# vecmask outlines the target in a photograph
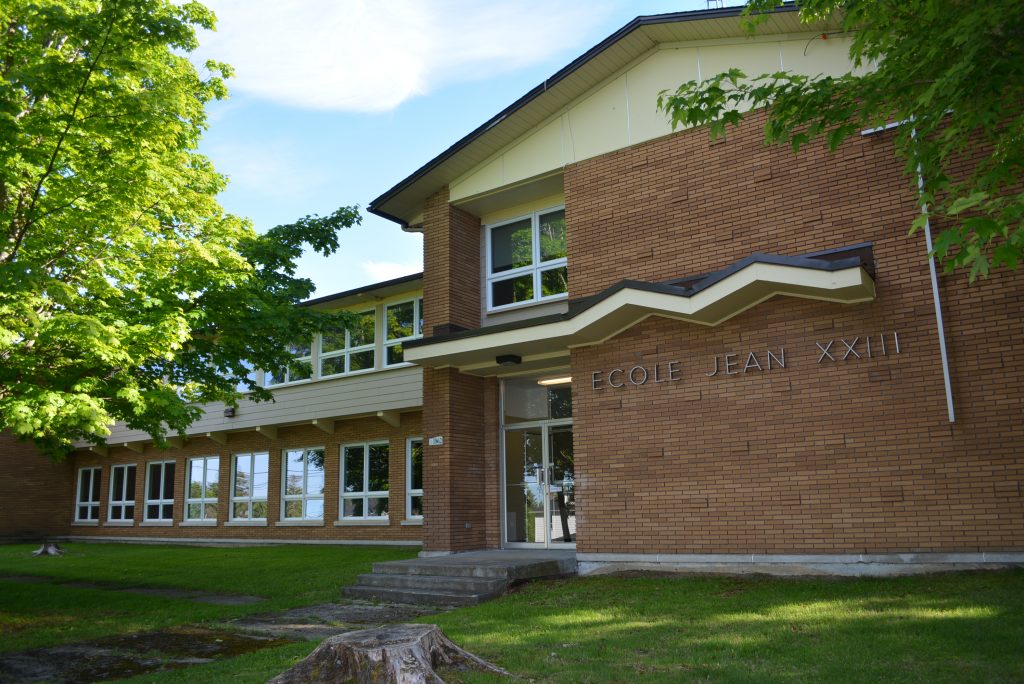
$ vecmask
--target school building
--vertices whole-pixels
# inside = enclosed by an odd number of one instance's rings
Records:
[[[754,38],[742,33],[735,8],[638,17],[374,200],[368,210],[424,237],[424,272],[309,302],[361,314],[357,329],[297,346],[293,352],[313,370],[298,376],[259,372],[260,382],[275,389],[276,403],[213,406],[171,450],[156,450],[147,435],[115,427],[106,449],[83,450],[57,466],[6,438],[0,442],[0,537],[421,545],[425,555],[498,548],[574,548],[582,571],[638,567],[878,573],[1024,563],[1024,271],[997,273],[970,286],[964,273],[933,273],[923,234],[906,234],[917,213],[916,184],[893,153],[893,129],[865,131],[832,154],[818,143],[793,152],[763,145],[764,116],[756,112],[716,141],[704,127],[673,132],[655,105],[660,91],[737,66],[752,75],[782,70],[837,75],[847,72],[850,37],[831,24],[804,25],[792,9],[775,12]]]

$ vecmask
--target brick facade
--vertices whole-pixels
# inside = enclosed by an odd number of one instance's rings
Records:
[[[62,536],[67,533],[72,515],[71,494],[74,488],[74,469],[68,461],[56,463],[39,453],[31,444],[17,441],[8,433],[0,433],[0,539],[36,539]]]
[[[420,413],[404,413],[397,428],[375,418],[337,421],[334,434],[328,434],[312,426],[281,427],[272,440],[256,432],[232,433],[225,446],[205,438],[192,439],[182,447],[160,451],[150,447],[141,454],[122,448],[112,448],[107,456],[79,452],[73,459],[74,470],[92,466],[102,466],[99,524],[71,522],[70,534],[77,537],[116,538],[220,539],[263,541],[348,542],[364,543],[377,541],[416,543],[421,539],[422,525],[406,522],[406,439],[422,436]],[[389,445],[389,518],[385,524],[338,523],[341,476],[340,450],[342,445],[386,440]],[[282,523],[283,450],[322,446],[325,450],[324,522]],[[229,521],[232,456],[236,454],[269,451],[268,516],[265,524],[234,524]],[[196,524],[185,521],[184,500],[188,459],[199,456],[219,456],[219,493],[216,525]],[[175,461],[174,512],[172,525],[144,521],[145,474],[147,463],[167,460]],[[125,526],[107,521],[111,467],[120,464],[137,464],[134,525]],[[74,503],[73,494],[52,498],[50,504],[63,506],[71,514]]]

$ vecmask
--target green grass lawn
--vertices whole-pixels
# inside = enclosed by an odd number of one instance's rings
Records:
[[[357,574],[369,571],[372,562],[413,557],[415,549],[341,546],[192,547],[182,546],[81,543],[66,545],[64,557],[31,558],[32,545],[0,546],[0,652],[26,649],[119,634],[165,628],[185,624],[221,621],[245,615],[338,600],[341,586],[354,583]],[[262,596],[268,600],[242,606],[216,606],[188,600],[136,595],[99,588],[81,588],[50,584],[22,584],[2,580],[4,575],[31,575],[51,577],[61,581],[84,581],[135,586],[167,587]]]
[[[693,577],[592,577],[532,584],[497,601],[429,618],[464,648],[532,681],[547,682],[1022,682],[1024,677],[1024,571],[878,579],[839,580]],[[477,682],[501,681],[493,676],[458,673],[450,681]]]
[[[837,580],[661,576],[595,577],[533,583],[500,600],[423,619],[440,625],[457,644],[530,680],[540,682],[835,682],[1024,682],[1024,571],[879,579]],[[214,606],[188,601],[50,584],[21,584],[0,580],[0,652],[199,622],[214,623],[246,614],[335,600],[340,586],[350,583],[374,561],[411,557],[414,550],[356,547],[306,546],[222,548],[88,544],[69,544],[64,558],[29,558],[30,546],[0,546],[0,575],[45,575],[56,578],[261,595],[269,600],[248,606]],[[139,676],[131,683],[263,682],[311,651],[314,644],[304,641],[191,668]],[[491,682],[499,679],[475,673],[450,673],[450,681]]]

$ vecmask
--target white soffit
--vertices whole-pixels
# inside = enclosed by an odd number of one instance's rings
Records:
[[[405,349],[406,360],[432,367],[456,367],[466,371],[485,375],[497,373],[499,369],[494,360],[497,354],[516,354],[528,360],[532,357],[549,357],[554,353],[567,353],[570,348],[599,344],[650,316],[660,316],[707,326],[715,326],[776,295],[850,304],[872,301],[875,297],[875,286],[871,275],[861,265],[835,270],[825,270],[773,263],[754,262],[690,296],[683,295],[680,288],[627,283],[573,317],[537,325],[464,336]]]

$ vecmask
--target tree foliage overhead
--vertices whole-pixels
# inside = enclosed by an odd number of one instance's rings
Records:
[[[949,268],[968,267],[971,280],[997,266],[1015,268],[1024,256],[1024,194],[1021,187],[1024,168],[1024,4],[1019,0],[989,0],[980,3],[957,0],[801,0],[795,5],[806,24],[833,18],[852,36],[850,56],[854,66],[866,68],[863,74],[834,77],[777,73],[752,76],[735,69],[700,82],[692,81],[659,96],[659,107],[670,114],[673,126],[710,124],[712,135],[721,135],[728,125],[738,125],[744,109],[767,108],[766,141],[791,145],[794,150],[822,136],[832,149],[863,130],[901,121],[894,142],[911,178],[921,173],[926,183],[920,201],[924,212],[912,228],[923,227],[926,217],[939,218],[944,228],[935,241],[935,253]],[[745,24],[750,32],[782,3],[777,0],[751,0],[744,9]],[[963,161],[981,150],[982,157],[965,172]]]
[[[325,255],[338,249],[338,229],[360,222],[355,208],[344,207],[327,217],[310,216],[258,235],[246,221],[224,213],[215,198],[226,182],[195,149],[206,126],[206,104],[225,97],[228,66],[210,61],[202,77],[185,56],[197,47],[196,28],[213,28],[214,15],[199,3],[174,4],[168,0],[5,0],[0,6],[0,285],[0,427],[32,441],[55,458],[69,451],[75,439],[101,444],[115,419],[151,434],[160,445],[168,433],[181,432],[201,414],[198,402],[237,402],[239,384],[248,388],[257,400],[271,397],[250,379],[250,367],[275,368],[288,364],[287,344],[339,323],[340,318],[295,305],[314,291],[311,281],[295,277],[295,262],[306,244]]]

